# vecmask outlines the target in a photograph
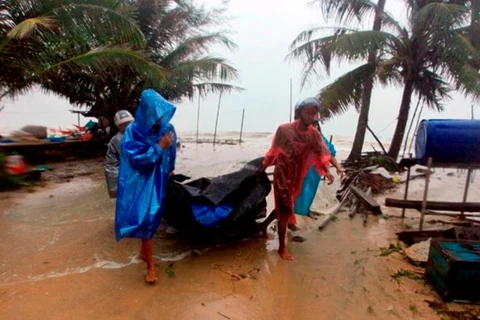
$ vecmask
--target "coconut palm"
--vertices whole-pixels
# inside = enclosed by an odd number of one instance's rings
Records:
[[[138,23],[147,40],[147,47],[150,59],[168,71],[167,79],[159,89],[168,99],[177,100],[187,97],[192,99],[196,91],[203,96],[210,92],[240,90],[242,89],[229,83],[238,78],[238,72],[225,59],[209,55],[210,48],[216,45],[222,46],[230,50],[235,50],[236,46],[228,36],[228,32],[218,29],[228,21],[225,15],[225,7],[209,9],[202,5],[197,5],[191,0],[139,0],[135,2],[138,9]]]
[[[397,158],[400,150],[407,122],[412,95],[415,94],[430,107],[439,110],[443,109],[442,100],[448,96],[450,88],[444,79],[452,80],[453,84],[464,89],[467,94],[480,92],[475,80],[478,76],[471,70],[471,66],[468,62],[478,57],[478,53],[473,47],[467,37],[458,31],[469,24],[469,7],[466,1],[432,1],[406,0],[405,4],[408,10],[408,26],[402,26],[393,16],[370,1],[362,0],[364,5],[360,14],[377,10],[382,17],[383,31],[371,30],[358,30],[346,28],[315,28],[301,33],[293,42],[290,56],[305,61],[304,79],[317,72],[319,63],[329,73],[332,59],[346,60],[358,62],[365,61],[372,52],[378,52],[378,58],[374,63],[368,62],[357,67],[321,90],[322,99],[328,115],[341,114],[351,105],[360,108],[367,78],[372,78],[374,83],[402,85],[403,91],[396,128],[389,152],[390,156]],[[326,30],[330,32],[330,36],[316,37],[319,33],[324,35]]]
[[[132,12],[125,1],[117,0],[2,0],[0,6],[0,95],[15,94],[28,89],[35,85],[40,85],[58,78],[58,75],[67,72],[74,74],[95,73],[98,79],[109,77],[107,70],[126,66],[133,72],[138,72],[158,81],[164,80],[165,74],[161,67],[147,60],[140,51],[146,44],[145,38],[133,19]]]
[[[104,115],[112,119],[118,109],[133,110],[142,90],[152,87],[169,100],[178,101],[184,98],[192,98],[196,92],[202,95],[216,91],[220,92],[242,89],[228,82],[237,78],[238,72],[225,59],[207,55],[212,45],[221,44],[232,50],[236,47],[223,31],[211,31],[219,22],[223,21],[223,10],[213,9],[208,10],[188,0],[139,0],[130,2],[129,9],[133,11],[138,26],[144,35],[146,43],[145,51],[149,60],[162,68],[165,72],[165,79],[158,81],[154,78],[145,76],[125,67],[108,70],[108,79],[99,79],[94,71],[73,74],[65,69],[45,85],[48,88],[69,98],[70,102],[77,105],[90,107],[88,115],[97,116]],[[75,86],[68,85],[75,82]]]
[[[367,12],[375,11],[372,31],[381,31],[382,19],[381,12],[384,11],[386,0],[379,0],[375,9],[370,2],[354,0],[316,0],[311,3],[320,7],[327,20],[333,16],[338,24],[347,24],[352,22],[352,20],[360,22],[364,19]],[[359,108],[359,114],[354,141],[349,155],[347,160],[355,160],[359,159],[361,155],[368,123],[371,98],[374,82],[373,77],[367,77],[363,86]],[[369,53],[367,61],[369,65],[375,65],[377,53],[373,51]]]

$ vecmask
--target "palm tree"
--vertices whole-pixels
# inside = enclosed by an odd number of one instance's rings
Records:
[[[227,37],[225,32],[206,32],[223,20],[223,10],[214,9],[208,10],[188,0],[139,0],[130,2],[129,9],[133,11],[137,25],[145,38],[145,52],[149,60],[164,71],[165,78],[160,81],[125,67],[109,69],[107,79],[99,79],[94,71],[73,74],[68,70],[64,70],[46,84],[48,88],[69,98],[70,102],[76,105],[86,106],[90,108],[88,115],[95,116],[105,115],[111,120],[118,109],[133,110],[142,91],[146,88],[153,88],[172,101],[178,101],[184,98],[193,98],[195,91],[202,95],[215,91],[220,92],[242,89],[227,82],[237,79],[239,73],[225,59],[207,55],[211,45],[220,44],[234,50],[235,44]],[[75,82],[75,86],[68,85]]]
[[[372,31],[381,31],[382,19],[381,12],[384,11],[386,0],[378,0],[377,8],[373,7],[370,2],[354,0],[315,0],[311,4],[319,5],[325,17],[328,19],[332,16],[335,17],[337,22],[341,24],[349,23],[352,20],[356,20],[359,22],[365,17],[361,16],[370,10],[375,12]],[[361,96],[361,102],[359,106],[359,114],[354,141],[349,155],[347,160],[358,160],[361,155],[368,125],[370,105],[374,82],[374,77],[366,77]],[[369,65],[375,65],[377,54],[375,51],[369,53],[367,61]]]
[[[106,70],[121,67],[127,67],[133,71],[147,75],[152,79],[159,81],[165,78],[165,73],[161,67],[147,60],[140,50],[146,46],[146,41],[141,31],[132,19],[132,13],[125,1],[118,0],[5,0],[0,3],[0,96],[13,95],[31,88],[36,85],[42,85],[59,79],[58,75],[66,72],[79,75],[90,72],[96,74],[98,79],[108,79]]]
[[[192,99],[197,91],[201,96],[211,92],[236,91],[242,89],[228,83],[238,78],[238,71],[224,59],[208,55],[211,46],[220,45],[230,50],[235,50],[237,47],[228,36],[228,32],[217,29],[226,23],[225,7],[209,9],[202,5],[196,5],[193,0],[139,0],[135,2],[138,9],[138,23],[147,40],[147,49],[149,53],[150,59],[168,71],[167,79],[159,89],[166,97],[172,100],[178,100],[186,97]]]
[[[329,73],[331,60],[335,58],[342,60],[361,61],[368,58],[373,51],[379,53],[375,63],[368,62],[342,76],[320,91],[324,105],[328,110],[327,115],[342,114],[351,104],[360,109],[364,91],[368,78],[385,85],[403,85],[403,93],[395,132],[389,152],[390,157],[397,158],[400,150],[407,122],[412,95],[416,94],[430,107],[443,110],[442,100],[448,96],[450,88],[444,79],[451,79],[454,85],[465,88],[468,93],[480,92],[480,88],[475,87],[474,75],[468,64],[472,57],[477,57],[478,53],[471,45],[467,37],[458,32],[468,21],[469,10],[466,1],[453,2],[412,0],[404,1],[408,11],[409,26],[402,26],[393,16],[370,1],[362,0],[364,12],[375,10],[380,14],[385,31],[370,30],[366,31],[344,28],[329,28],[330,36],[315,38],[315,35],[326,30],[326,28],[315,28],[301,33],[293,43],[290,56],[305,61],[304,79],[317,72],[316,68],[320,63]]]

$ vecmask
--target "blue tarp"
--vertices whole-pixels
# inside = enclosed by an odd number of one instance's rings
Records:
[[[300,193],[295,202],[294,211],[296,214],[306,216],[310,211],[310,209],[318,189],[319,184],[321,180],[321,176],[317,172],[314,167],[311,167],[306,176],[302,182],[302,188]],[[336,151],[334,146],[326,137],[322,135],[323,139],[329,148],[332,157],[336,157]]]
[[[215,205],[209,205],[193,203],[191,205],[192,211],[194,218],[198,223],[204,227],[208,227],[209,228],[218,226],[233,210],[235,206],[227,204]]]
[[[118,182],[115,222],[116,237],[117,241],[124,237],[147,239],[152,238],[161,222],[164,206],[163,204],[169,179],[169,173],[174,170],[176,153],[176,135],[174,129],[170,122],[176,110],[175,106],[153,90],[147,90],[142,93],[136,112],[134,122],[128,126],[123,139]],[[169,132],[173,132],[175,136],[174,142],[169,149],[163,150],[159,147],[158,143],[162,136]],[[152,130],[156,122],[161,119],[159,131]]]

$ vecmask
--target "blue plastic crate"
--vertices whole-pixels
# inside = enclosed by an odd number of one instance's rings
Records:
[[[458,241],[450,240],[432,239],[429,254],[425,275],[427,280],[434,288],[443,300],[448,301],[457,301],[480,302],[480,241]]]

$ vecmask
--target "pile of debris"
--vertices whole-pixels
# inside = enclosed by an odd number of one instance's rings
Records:
[[[371,213],[378,215],[382,214],[380,206],[375,200],[373,196],[384,192],[395,187],[401,180],[389,173],[398,171],[398,167],[393,159],[378,152],[372,152],[363,154],[361,159],[356,161],[345,161],[341,163],[346,170],[345,178],[342,181],[341,187],[337,192],[337,199],[341,202],[319,228],[320,230],[324,228],[333,217],[340,212],[343,207],[349,207],[349,217],[353,218],[357,213],[364,213],[364,224],[366,224],[368,216]]]

